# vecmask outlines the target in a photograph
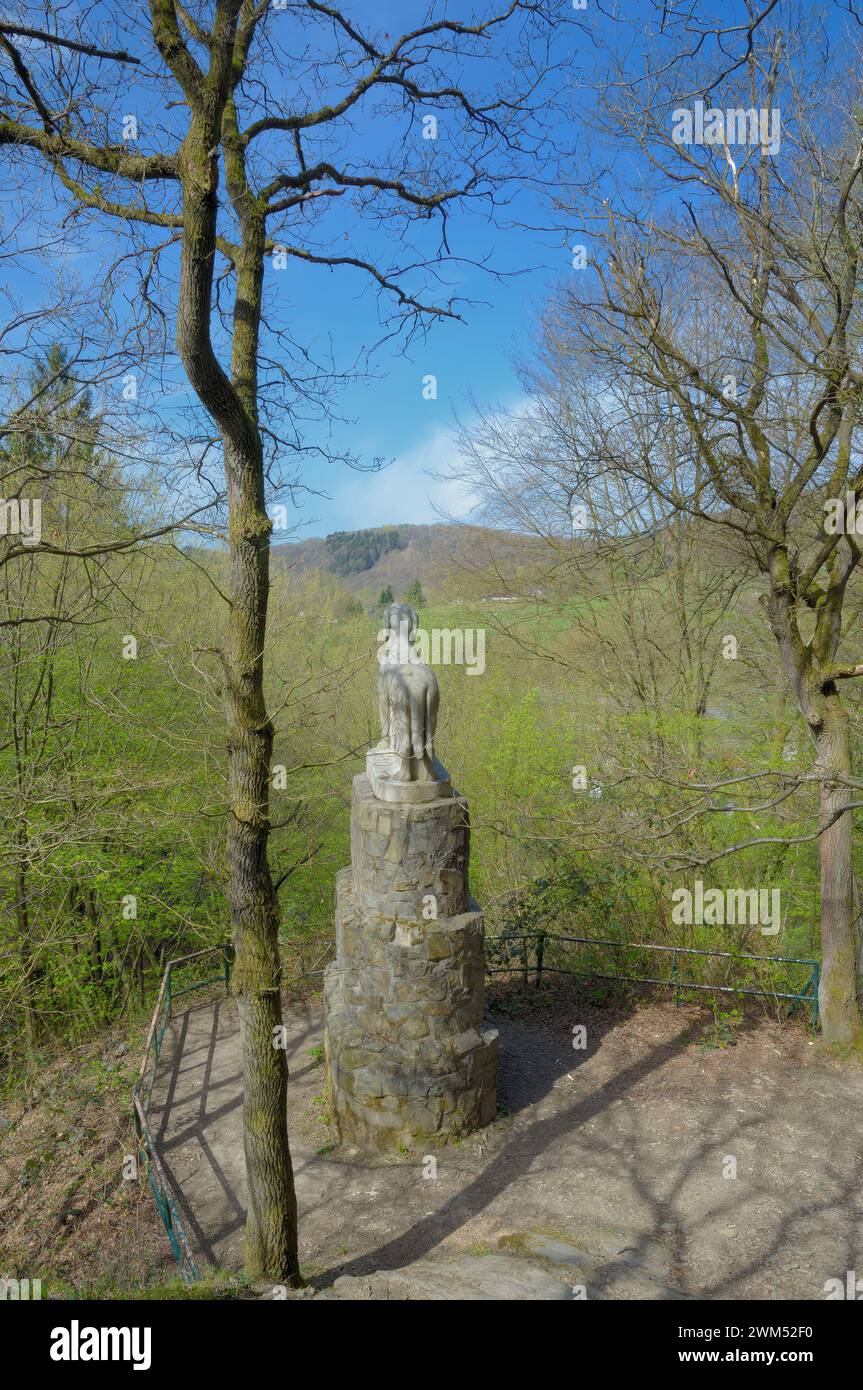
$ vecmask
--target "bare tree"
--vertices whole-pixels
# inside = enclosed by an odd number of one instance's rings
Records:
[[[427,322],[459,313],[451,294],[437,299],[428,287],[449,258],[448,219],[465,202],[493,212],[504,179],[534,173],[551,27],[558,8],[544,0],[509,0],[460,20],[450,18],[445,5],[418,6],[418,24],[399,36],[360,26],[342,5],[316,0],[213,0],[188,6],[176,0],[150,0],[149,21],[118,19],[113,40],[102,7],[85,10],[73,29],[50,9],[0,26],[0,49],[6,56],[0,134],[11,164],[27,172],[40,160],[75,216],[115,221],[141,273],[140,305],[146,317],[159,312],[160,267],[180,244],[175,311],[177,348],[186,376],[215,430],[224,461],[231,573],[224,662],[230,771],[227,843],[230,903],[244,1059],[244,1130],[249,1196],[245,1263],[250,1275],[298,1281],[295,1201],[287,1134],[285,1054],[272,1043],[281,1018],[277,899],[267,860],[272,725],[264,700],[263,657],[269,587],[270,520],[264,502],[268,460],[275,451],[309,448],[294,428],[309,382],[285,364],[291,326],[271,324],[281,350],[268,357],[263,288],[268,259],[364,275],[386,303],[385,332],[415,333]],[[379,256],[353,244],[361,217],[381,227]],[[424,115],[443,127],[438,141],[420,139]],[[265,395],[288,419],[271,427],[262,407]],[[133,79],[138,117],[124,123]],[[295,345],[292,362],[313,364],[308,352]],[[278,390],[265,392],[261,367]]]
[[[862,559],[859,535],[852,524],[827,525],[840,501],[847,521],[863,491],[859,437],[862,396],[860,269],[863,148],[859,118],[859,78],[847,51],[813,14],[809,28],[790,38],[799,7],[767,0],[748,6],[745,22],[730,26],[702,6],[656,7],[657,24],[637,51],[612,60],[590,116],[597,139],[613,141],[610,169],[561,202],[574,240],[586,254],[547,317],[545,344],[559,382],[580,373],[605,420],[602,445],[587,462],[588,485],[612,490],[647,526],[683,515],[719,536],[761,586],[761,601],[787,678],[813,742],[820,799],[822,1022],[826,1039],[845,1043],[858,1033],[853,924],[851,731],[840,687],[863,674],[863,662],[844,646],[846,598]],[[818,116],[826,87],[835,95],[829,123]]]
[[[539,338],[539,361],[520,370],[525,402],[516,410],[476,407],[469,424],[460,428],[458,457],[446,474],[476,499],[475,518],[512,527],[534,543],[507,557],[506,546],[472,538],[463,547],[462,565],[488,589],[490,583],[539,602],[558,616],[568,640],[540,641],[534,624],[490,609],[488,621],[529,657],[540,656],[598,680],[608,700],[623,710],[649,712],[657,769],[663,770],[668,749],[665,729],[671,713],[684,715],[692,732],[690,756],[697,756],[703,718],[721,650],[720,625],[733,607],[743,580],[738,561],[699,520],[679,515],[669,522],[664,510],[625,476],[600,467],[613,443],[608,420],[596,408],[595,390],[564,351],[558,351],[550,321]],[[667,468],[683,476],[692,458],[667,453]],[[661,437],[650,439],[651,450],[662,452],[666,442]],[[628,450],[639,448],[634,432]]]

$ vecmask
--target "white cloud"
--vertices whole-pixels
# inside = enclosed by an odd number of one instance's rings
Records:
[[[460,457],[450,429],[439,428],[413,448],[402,454],[378,473],[350,473],[334,493],[334,501],[342,519],[340,525],[345,529],[361,529],[402,522],[419,524],[436,522],[451,517],[458,520],[466,519],[477,500],[466,486],[451,480],[441,480],[431,475],[446,472]]]

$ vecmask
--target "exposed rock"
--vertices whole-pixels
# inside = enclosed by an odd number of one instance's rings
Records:
[[[528,1300],[567,1301],[572,1299],[572,1291],[560,1278],[527,1260],[499,1254],[482,1255],[464,1255],[448,1262],[421,1261],[399,1270],[378,1272],[368,1276],[345,1276],[336,1280],[332,1288],[319,1295],[318,1299],[430,1301],[459,1300]]]
[[[505,1252],[460,1256],[451,1260],[422,1260],[398,1270],[380,1271],[364,1276],[342,1276],[317,1297],[326,1300],[482,1300],[525,1301],[684,1300],[689,1297],[661,1277],[669,1269],[666,1249],[649,1241],[636,1247],[620,1248],[620,1237],[608,1232],[608,1253],[585,1250],[567,1239],[535,1230],[503,1237],[499,1243]]]

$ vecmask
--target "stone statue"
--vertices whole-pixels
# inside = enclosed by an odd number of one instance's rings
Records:
[[[416,648],[419,619],[415,608],[405,604],[391,604],[383,613],[380,637],[378,691],[382,739],[367,756],[367,772],[375,796],[382,800],[412,802],[426,801],[451,794],[451,785],[447,774],[434,755],[434,739],[439,702],[439,686],[433,670],[422,661]]]
[[[363,1152],[394,1153],[411,1149],[423,1154],[495,1120],[499,1038],[484,1022],[484,917],[468,890],[470,835],[468,802],[453,789],[433,750],[440,689],[434,673],[421,658],[425,645],[414,608],[394,603],[385,611],[379,640],[381,740],[367,753],[366,772],[353,777],[351,824],[351,866],[336,875],[335,959],[325,973],[324,995],[327,1084],[334,1130],[340,1142]]]

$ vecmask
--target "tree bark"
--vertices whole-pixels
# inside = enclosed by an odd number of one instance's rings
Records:
[[[226,662],[229,769],[228,867],[233,941],[235,950],[234,991],[240,1015],[244,1081],[244,1143],[249,1192],[245,1244],[245,1266],[248,1276],[295,1284],[300,1280],[297,1250],[296,1202],[287,1130],[287,1063],[279,1032],[282,1021],[280,996],[281,968],[278,944],[278,906],[267,859],[269,828],[269,776],[273,738],[263,690],[263,651],[269,590],[269,522],[264,509],[262,460],[243,458],[229,445],[224,452],[228,482],[232,601]]]
[[[852,762],[849,720],[834,684],[813,657],[812,645],[803,643],[790,598],[790,575],[786,550],[778,546],[771,557],[771,592],[767,602],[769,621],[779,647],[782,663],[816,746],[815,772],[821,777],[819,828],[821,973],[819,991],[819,1014],[823,1038],[829,1043],[851,1043],[860,1033],[860,1017],[856,997],[856,966],[854,944],[852,840],[853,813],[840,811],[849,799],[848,788],[832,780],[830,774],[850,775]],[[834,620],[831,631],[822,634],[820,657],[831,660],[838,644],[839,626]]]
[[[858,881],[852,867],[852,909],[856,959],[856,985],[858,1004],[863,1006],[863,922],[861,922],[861,901]]]
[[[224,654],[229,765],[227,851],[228,887],[235,958],[233,988],[240,1016],[244,1082],[243,1119],[248,1198],[244,1267],[251,1278],[299,1284],[295,1193],[287,1127],[287,1059],[276,1030],[281,1023],[278,905],[268,865],[269,779],[273,732],[264,697],[264,649],[269,591],[269,521],[265,506],[263,447],[257,419],[257,360],[263,268],[263,224],[250,214],[243,216],[244,248],[237,269],[230,379],[214,354],[210,331],[216,242],[218,120],[192,122],[181,160],[184,224],[177,334],[179,353],[192,386],[220,429],[227,489],[230,568],[228,633]]]
[[[855,983],[856,977],[853,912],[852,812],[837,814],[849,799],[848,787],[830,780],[829,773],[839,773],[849,777],[851,770],[851,742],[848,716],[835,694],[826,694],[824,701],[823,721],[816,735],[816,770],[825,776],[821,782],[820,805],[821,938],[822,960],[819,999],[823,1036],[828,1043],[847,1043],[854,1040],[859,1030]]]

